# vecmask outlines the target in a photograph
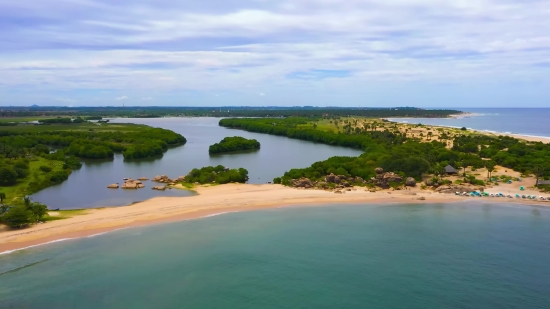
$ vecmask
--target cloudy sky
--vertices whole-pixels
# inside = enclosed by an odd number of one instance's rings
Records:
[[[388,106],[470,107],[492,106],[504,107],[550,107],[550,1],[544,0],[204,0],[173,1],[169,0],[0,0],[0,105],[61,105],[65,106],[104,105],[188,105],[196,106],[251,105]]]

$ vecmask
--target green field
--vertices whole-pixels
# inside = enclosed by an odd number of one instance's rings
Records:
[[[6,193],[6,201],[13,202],[21,198],[26,195],[34,193],[27,190],[28,187],[31,182],[35,181],[39,182],[53,172],[63,170],[63,161],[48,160],[41,157],[37,157],[30,160],[29,165],[29,170],[30,174],[23,179],[19,179],[16,185],[12,186],[5,186],[0,188],[0,192]],[[40,166],[48,166],[52,168],[52,172],[46,173],[40,170]]]

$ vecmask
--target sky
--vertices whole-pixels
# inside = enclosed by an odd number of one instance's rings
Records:
[[[387,107],[394,106],[442,107],[550,107],[550,1],[544,0],[206,0],[199,1],[146,0],[0,0],[0,106],[56,105],[63,106],[217,106],[242,105]]]

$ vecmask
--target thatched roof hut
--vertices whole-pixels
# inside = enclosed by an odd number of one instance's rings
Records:
[[[450,165],[449,165],[445,167],[445,172],[448,174],[458,174],[458,170],[457,170],[453,167]]]

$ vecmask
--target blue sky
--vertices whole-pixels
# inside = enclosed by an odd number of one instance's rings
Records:
[[[127,105],[217,106],[224,105],[289,105],[463,107],[550,107],[550,0],[534,0],[233,0],[174,1],[164,0],[0,0],[0,106],[17,105],[108,106]]]

